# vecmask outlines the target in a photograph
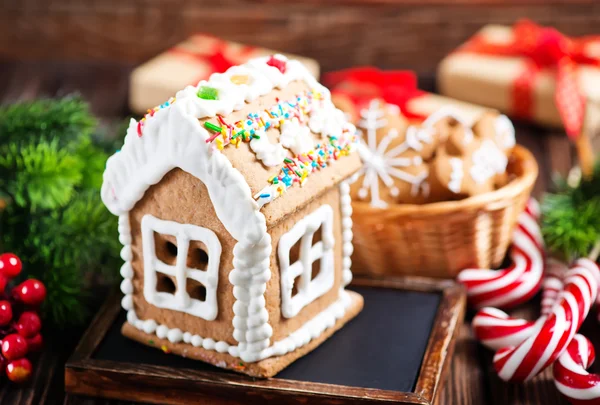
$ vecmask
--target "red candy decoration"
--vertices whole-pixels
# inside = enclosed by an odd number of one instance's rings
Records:
[[[268,65],[277,68],[282,74],[286,72],[287,67],[287,63],[285,60],[277,59],[273,54],[266,63]]]
[[[0,301],[0,326],[4,326],[9,324],[11,322],[13,315],[12,307],[10,302],[5,300],[1,300],[3,301]]]
[[[39,281],[35,279],[29,279],[20,284],[14,288],[13,292],[13,296],[18,300],[22,302],[27,305],[34,306],[38,306],[42,303],[45,298],[46,294],[46,289],[44,285]]]
[[[34,336],[26,339],[27,345],[28,345],[28,349],[30,353],[37,352],[41,350],[43,346],[43,340],[42,336],[39,333]]]
[[[35,312],[31,311],[27,311],[22,313],[15,325],[15,329],[17,330],[18,334],[26,338],[31,338],[38,334],[41,329],[41,320],[39,316]]]
[[[26,381],[30,377],[32,369],[31,362],[25,358],[21,358],[23,359],[14,360],[9,363],[6,367],[6,372],[7,376],[10,380],[14,382],[19,383]]]
[[[22,267],[22,263],[18,256],[14,254],[10,253],[5,253],[0,256],[0,273],[10,279],[15,277],[19,275],[21,271]]]
[[[22,358],[27,354],[28,348],[25,338],[17,334],[10,334],[3,339],[1,348],[2,354],[7,360],[13,360],[17,359]]]

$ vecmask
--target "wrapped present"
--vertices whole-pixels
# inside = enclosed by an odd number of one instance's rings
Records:
[[[442,94],[458,99],[498,109],[514,117],[533,121],[550,126],[563,127],[569,136],[575,140],[584,128],[587,133],[594,134],[600,126],[600,36],[570,38],[551,28],[542,27],[530,21],[522,20],[511,26],[487,25],[440,63],[437,77],[439,90]]]
[[[384,71],[371,67],[359,67],[323,74],[323,83],[331,89],[333,102],[341,109],[352,116],[355,122],[361,109],[366,107],[372,99],[381,99],[390,104],[398,106],[403,116],[413,123],[418,123],[423,121],[429,116],[443,107],[451,107],[460,114],[462,123],[471,127],[484,113],[490,109],[466,102],[427,92],[418,88],[416,74],[411,71]]]
[[[134,112],[142,114],[155,106],[163,103],[176,93],[187,85],[194,85],[203,80],[208,79],[211,74],[223,72],[232,66],[240,64],[254,57],[270,55],[277,52],[267,49],[242,45],[238,43],[222,40],[207,34],[197,34],[136,68],[131,74],[129,100],[130,107]],[[301,61],[314,76],[318,78],[319,74],[319,65],[315,60],[284,53],[285,56]]]

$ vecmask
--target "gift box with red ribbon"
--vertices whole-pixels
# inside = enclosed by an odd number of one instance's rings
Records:
[[[372,99],[381,99],[390,104],[398,106],[402,115],[411,121],[417,123],[423,121],[430,115],[443,107],[453,107],[460,115],[466,124],[472,125],[488,108],[427,92],[418,88],[416,74],[411,71],[383,71],[373,67],[358,67],[324,74],[322,82],[331,89],[333,100],[336,106],[352,116],[356,122],[360,109],[366,108]]]
[[[444,59],[439,66],[437,78],[440,93],[454,98],[498,109],[514,117],[529,120],[546,125],[563,128],[572,139],[577,139],[584,129],[591,136],[598,130],[600,122],[600,36],[570,38],[554,29],[540,26],[528,20],[522,20],[510,27],[506,26],[490,25],[484,27],[468,41]]]
[[[144,114],[147,110],[163,103],[188,85],[196,85],[199,81],[207,79],[213,73],[220,73],[235,65],[241,64],[254,57],[270,55],[278,52],[263,48],[247,46],[237,43],[223,40],[207,34],[197,34],[136,68],[131,74],[130,83],[129,102],[131,110],[137,113]],[[315,77],[319,77],[319,65],[314,59],[282,53],[287,57],[301,61]]]

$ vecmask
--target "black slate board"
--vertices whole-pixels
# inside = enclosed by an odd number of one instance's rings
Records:
[[[441,292],[423,292],[365,287],[351,287],[365,298],[365,309],[353,320],[312,352],[293,363],[274,378],[407,392],[413,392],[441,298]],[[93,354],[92,359],[163,366],[224,373],[229,372],[198,361],[165,354],[160,351],[127,339],[121,335],[120,328],[126,318],[123,310]]]

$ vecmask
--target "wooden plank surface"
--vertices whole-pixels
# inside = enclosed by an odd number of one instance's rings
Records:
[[[117,64],[109,62],[82,62],[78,63],[58,62],[5,62],[0,62],[0,104],[42,96],[63,95],[73,91],[78,91],[91,102],[93,111],[102,117],[102,125],[109,129],[117,126],[128,113],[126,105],[127,79],[132,64]],[[467,323],[461,329],[448,379],[438,401],[439,405],[463,404],[468,405],[514,405],[518,404],[561,405],[567,404],[558,394],[553,386],[548,372],[525,385],[509,385],[498,380],[491,367],[491,354],[474,341],[469,327]],[[55,336],[46,331],[47,349],[34,364],[35,373],[31,382],[22,386],[0,384],[0,404],[52,404],[56,403],[98,405],[124,405],[130,402],[114,401],[81,397],[63,398],[64,362],[74,347],[82,330],[76,331],[62,331]],[[518,141],[532,150],[539,162],[541,175],[535,190],[538,195],[550,185],[550,178],[553,171],[565,172],[571,165],[573,153],[571,146],[560,134],[550,133],[532,126],[518,124]],[[600,328],[594,318],[584,326],[585,333],[596,345],[600,344]],[[537,304],[532,304],[522,309],[518,314],[534,319],[537,313]]]
[[[42,0],[0,2],[0,55],[23,58],[118,61],[135,63],[146,60],[198,31],[204,31],[229,39],[313,57],[321,63],[324,70],[367,64],[388,68],[408,68],[431,74],[441,59],[486,23],[510,24],[521,18],[531,18],[542,24],[550,24],[570,35],[594,34],[600,24],[600,3],[592,0],[562,1],[549,7],[548,1],[512,0],[508,5],[496,0],[465,1],[457,6],[454,0],[435,0],[436,4],[423,4],[422,0],[377,2],[360,0],[348,2],[302,1],[298,0],[269,2],[246,0],[231,0],[216,2],[209,0],[150,0],[125,2],[120,0],[57,0],[50,2]]]

